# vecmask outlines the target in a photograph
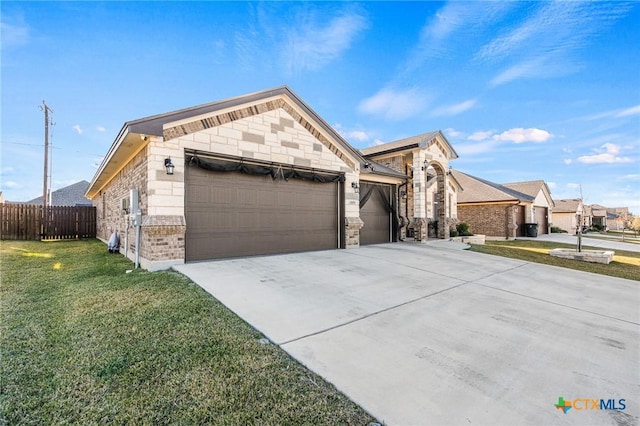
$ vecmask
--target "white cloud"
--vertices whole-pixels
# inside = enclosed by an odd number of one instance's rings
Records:
[[[390,120],[403,120],[421,114],[428,103],[428,97],[421,91],[415,88],[400,90],[385,88],[374,95],[361,101],[358,107],[359,112],[366,114],[383,117]]]
[[[448,128],[444,129],[444,131],[445,134],[452,138],[455,138],[463,136],[463,132],[455,130],[454,128]]]
[[[573,163],[573,160],[571,159],[565,159],[563,160],[566,165],[569,165]]]
[[[2,184],[3,187],[8,189],[12,189],[19,188],[20,186],[20,184],[14,181],[4,181]]]
[[[99,132],[105,132],[106,130],[106,128],[100,125],[96,127],[96,130]]]
[[[82,134],[83,133],[83,129],[81,128],[79,124],[75,124],[77,125],[72,126],[72,130],[73,128],[78,134]]]
[[[487,140],[481,142],[473,143],[469,143],[457,145],[455,148],[458,154],[462,156],[467,155],[472,155],[484,153],[488,152],[492,150],[497,146],[498,142],[493,140]]]
[[[293,25],[286,38],[286,45],[283,49],[283,53],[286,57],[286,61],[289,71],[316,70],[330,63],[348,50],[358,34],[368,27],[367,18],[357,13],[343,13],[342,15],[335,17],[325,26],[317,25],[313,22],[307,22],[311,19],[305,19],[304,25]]]
[[[492,136],[494,132],[492,131],[478,131],[471,134],[471,135],[467,137],[467,140],[480,141],[488,139]]]
[[[636,105],[638,106],[631,107],[621,111],[616,114],[615,117],[624,117],[632,115],[640,114],[640,105]]]
[[[620,146],[610,143],[606,143],[596,150],[597,153],[592,155],[584,155],[577,158],[578,162],[586,164],[615,163],[628,163],[633,161],[631,158],[618,156],[620,152]]]
[[[571,74],[582,68],[579,59],[574,56],[576,52],[586,47],[594,34],[603,33],[617,19],[625,14],[631,8],[631,4],[604,2],[539,2],[531,3],[523,13],[524,19],[504,25],[505,30],[479,50],[475,57],[476,60],[497,62],[513,61],[512,65],[495,77],[490,84],[496,86],[521,78],[548,78]],[[527,14],[530,9],[533,13]]]
[[[372,146],[376,146],[381,145],[385,143],[385,141],[381,140],[376,138],[376,140],[375,138]]]
[[[568,183],[567,182],[566,187],[572,189],[577,189],[581,187],[581,185],[577,183]]]
[[[534,128],[512,128],[498,135],[493,136],[493,140],[506,141],[511,141],[517,144],[527,142],[541,143],[546,141],[553,137],[552,134],[545,130]]]
[[[556,188],[557,184],[555,182],[547,181],[546,183],[549,188],[549,189],[553,189]]]
[[[30,28],[25,24],[23,19],[21,19],[17,22],[13,23],[9,23],[5,21],[0,22],[0,31],[2,35],[2,42],[0,45],[2,50],[9,47],[15,47],[22,46],[28,43]]]
[[[438,108],[432,112],[432,116],[452,116],[457,115],[467,110],[472,108],[476,105],[477,101],[474,99],[470,99],[460,103],[444,107]]]
[[[332,127],[343,137],[349,141],[355,140],[361,142],[370,140],[369,134],[365,131],[361,130],[349,130],[344,128],[341,123],[335,123]]]

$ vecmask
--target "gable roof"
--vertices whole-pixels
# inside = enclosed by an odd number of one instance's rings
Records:
[[[278,87],[222,100],[178,110],[125,122],[94,176],[85,196],[93,198],[127,162],[134,155],[147,145],[149,136],[164,137],[166,124],[220,111],[233,111],[233,108],[270,99],[285,98],[294,104],[312,119],[314,124],[326,132],[340,147],[360,164],[361,173],[387,176],[397,179],[407,179],[406,175],[376,163],[374,168],[364,168],[365,163],[373,163],[364,157],[361,152],[353,147],[336,131],[330,126],[297,95],[286,86]],[[257,109],[254,113],[261,113]]]
[[[89,181],[83,180],[59,189],[51,193],[51,206],[67,206],[88,205],[92,205],[92,201],[84,196],[89,186]],[[25,204],[38,205],[43,205],[43,197],[41,196],[25,202]]]
[[[451,174],[459,183],[463,190],[458,193],[457,200],[458,204],[465,203],[502,202],[533,202],[535,197],[528,195],[502,185],[469,175],[457,170],[452,170]]]
[[[440,130],[437,130],[426,133],[395,141],[367,148],[361,150],[362,154],[368,157],[412,149],[419,148],[427,148],[429,143],[439,135],[445,144],[445,148],[449,150],[451,159],[455,159],[459,156]]]
[[[536,180],[532,181],[528,181],[507,183],[501,184],[506,187],[528,195],[536,198],[539,192],[542,191],[551,206],[553,206],[553,200],[549,188],[544,180]]]
[[[562,199],[558,200],[554,200],[555,205],[553,213],[576,213],[579,209],[582,202],[580,199]]]

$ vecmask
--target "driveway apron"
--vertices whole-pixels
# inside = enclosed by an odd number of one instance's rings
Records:
[[[639,367],[640,317],[639,282],[598,275],[447,248],[455,245],[388,244],[350,249],[192,263],[175,267],[310,369],[324,377],[379,420],[392,425],[465,424],[637,424],[639,419],[640,371]],[[580,404],[566,413],[555,407],[560,396],[567,400],[586,399],[625,400],[626,410],[580,409]]]

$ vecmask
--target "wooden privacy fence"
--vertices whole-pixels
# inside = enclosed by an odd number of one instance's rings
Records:
[[[0,209],[0,240],[44,240],[67,239],[96,238],[96,208],[91,206],[52,206],[46,207],[35,205],[11,204],[1,204]]]

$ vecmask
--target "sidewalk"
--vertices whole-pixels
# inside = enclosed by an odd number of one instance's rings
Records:
[[[626,243],[614,241],[610,241],[599,238],[589,238],[588,234],[583,235],[582,242],[583,246],[588,246],[614,250],[622,250],[640,253],[640,244]],[[535,238],[521,237],[516,238],[519,240],[530,240],[547,241],[570,244],[577,244],[577,238],[575,235],[563,234],[559,233],[557,234],[542,234]]]

